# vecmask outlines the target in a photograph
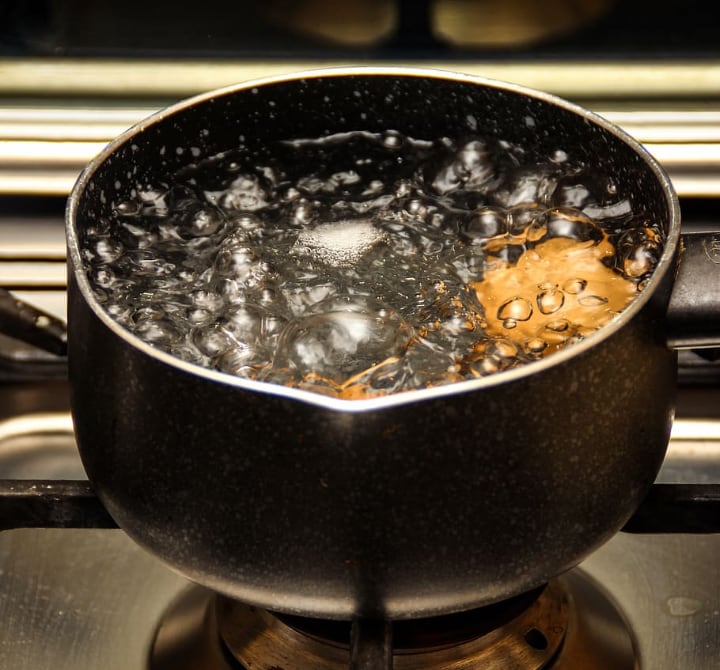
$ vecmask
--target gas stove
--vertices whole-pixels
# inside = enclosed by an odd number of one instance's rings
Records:
[[[223,598],[176,575],[116,529],[70,528],[23,528],[0,533],[0,667],[34,670],[66,668],[76,670],[104,667],[114,670],[205,670],[335,668],[381,668],[371,663],[349,666],[351,624],[277,615]],[[709,669],[717,667],[720,650],[720,534],[621,532],[577,567],[533,593],[475,611],[424,620],[395,622],[393,668],[579,668]],[[6,416],[0,423],[0,477],[14,479],[80,480],[85,476],[74,442],[70,414],[60,408]],[[658,483],[720,483],[720,419],[677,418]],[[370,621],[369,649],[382,643]],[[12,518],[0,507],[2,522],[12,526]],[[38,385],[25,385],[14,390],[31,393]],[[653,530],[652,525],[640,520],[641,531]]]
[[[0,286],[57,316],[64,317],[66,277],[63,202],[82,167],[113,137],[154,111],[190,95],[256,77],[326,66],[363,63],[431,66],[510,81],[555,93],[599,112],[640,140],[666,167],[680,196],[684,230],[717,230],[720,192],[720,48],[702,3],[688,2],[681,13],[643,1],[544,2],[541,14],[533,2],[389,1],[327,3],[320,0],[244,2],[208,1],[201,12],[172,3],[118,3],[3,3],[0,37]],[[582,564],[538,590],[508,602],[439,619],[393,623],[392,637],[382,622],[347,623],[297,619],[229,601],[178,576],[112,526],[90,494],[74,440],[65,360],[0,335],[0,480],[21,480],[18,489],[32,505],[41,501],[29,523],[27,504],[7,504],[8,485],[0,494],[0,562],[0,667],[16,670],[251,670],[324,670],[385,668],[391,651],[395,670],[496,668],[566,670],[708,670],[720,667],[720,534],[710,533],[718,499],[709,496],[710,508],[685,499],[666,505],[657,500]],[[658,483],[720,485],[720,355],[717,350],[680,351],[677,417]],[[56,502],[64,496],[72,501],[68,508]],[[41,479],[65,484],[28,484]],[[691,489],[674,488],[681,498]]]

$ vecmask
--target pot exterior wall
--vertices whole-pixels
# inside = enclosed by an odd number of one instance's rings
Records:
[[[83,460],[98,495],[122,528],[153,553],[190,578],[238,599],[274,610],[333,618],[379,613],[393,617],[426,616],[484,605],[522,592],[571,567],[615,533],[630,516],[655,478],[669,437],[675,377],[675,356],[656,340],[659,314],[652,315],[652,303],[623,329],[586,354],[517,381],[486,389],[360,413],[340,412],[273,395],[250,392],[178,370],[144,354],[105,327],[72,285],[70,291],[70,354],[75,426]]]

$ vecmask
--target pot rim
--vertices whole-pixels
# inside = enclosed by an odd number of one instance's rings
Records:
[[[162,363],[207,380],[247,391],[281,397],[336,411],[358,413],[486,389],[523,379],[582,355],[612,336],[634,318],[650,300],[668,272],[672,271],[680,237],[680,203],[667,173],[654,157],[634,138],[601,116],[581,106],[549,93],[521,85],[442,69],[398,66],[343,66],[300,71],[293,73],[250,80],[202,93],[170,105],[134,125],[110,142],[81,172],[69,196],[66,209],[66,233],[71,270],[83,298],[93,312],[112,332],[131,346]],[[581,341],[564,348],[546,357],[509,370],[484,377],[363,399],[342,399],[292,387],[235,376],[186,362],[147,343],[114,321],[97,300],[83,267],[76,222],[77,211],[86,188],[97,169],[120,148],[151,127],[171,116],[205,101],[264,86],[281,84],[300,80],[348,76],[383,77],[418,77],[473,84],[511,92],[539,100],[572,113],[612,134],[640,156],[659,182],[668,204],[669,222],[662,255],[645,288],[625,309],[608,323]]]

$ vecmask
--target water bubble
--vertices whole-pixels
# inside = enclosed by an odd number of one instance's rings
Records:
[[[135,200],[126,200],[118,203],[115,208],[115,212],[119,215],[125,217],[135,217],[139,215],[141,211],[141,204]]]
[[[569,238],[578,241],[600,240],[602,234],[595,223],[585,214],[581,211],[573,208],[564,207],[549,210],[548,217],[546,225],[548,237],[560,237]]]
[[[118,241],[107,238],[100,238],[95,245],[94,251],[98,258],[104,263],[109,264],[118,259],[123,254],[124,248],[122,244]]]
[[[359,183],[361,179],[360,175],[354,170],[347,170],[332,174],[330,178],[337,185],[345,186]]]
[[[314,306],[339,292],[338,285],[321,278],[317,278],[286,286],[283,293],[292,313],[296,315],[302,314]]]
[[[116,281],[115,273],[106,266],[99,267],[91,273],[91,278],[94,283],[101,288],[108,289],[112,287]]]
[[[634,229],[623,234],[618,241],[617,250],[621,268],[625,276],[630,278],[639,279],[649,275],[657,265],[662,253],[662,246],[657,232],[650,228]]]
[[[213,312],[202,308],[189,309],[186,316],[189,323],[195,326],[207,324],[211,322],[214,318]]]
[[[584,306],[597,307],[595,306],[603,305],[608,303],[608,298],[604,296],[596,295],[588,295],[582,297],[578,299],[578,303]]]
[[[653,244],[641,244],[626,253],[623,259],[623,271],[626,276],[636,278],[642,277],[652,271],[659,261],[657,250]]]
[[[597,220],[620,218],[628,216],[632,213],[632,205],[629,199],[625,198],[617,202],[605,205],[587,205],[583,210],[587,216]]]
[[[495,167],[492,155],[486,143],[478,139],[467,143],[462,147],[448,164],[436,173],[431,183],[434,190],[440,194],[446,194],[460,188],[480,189],[491,181],[495,175]]]
[[[588,186],[583,183],[578,183],[572,182],[570,183],[560,183],[557,188],[552,197],[552,204],[557,207],[569,207],[581,209],[594,203],[594,197]]]
[[[383,146],[389,149],[399,149],[403,144],[403,136],[396,131],[390,130],[384,133],[382,137],[382,142]]]
[[[525,346],[527,352],[535,355],[540,354],[548,348],[548,343],[543,339],[539,337],[535,337],[526,341]]]
[[[486,206],[478,209],[467,222],[462,231],[462,236],[471,244],[477,244],[489,238],[507,233],[507,222],[506,211],[502,208]]]
[[[249,342],[257,340],[261,334],[264,314],[261,308],[255,306],[250,304],[233,305],[227,312],[223,325],[225,329],[236,341]]]
[[[488,182],[494,175],[495,168],[493,162],[493,158],[488,146],[484,141],[478,140],[474,140],[465,144],[460,150],[458,154],[458,160],[460,167],[459,171],[466,187],[472,188],[476,188],[481,186]]]
[[[540,312],[546,315],[553,314],[562,308],[564,303],[565,297],[562,291],[556,288],[549,288],[551,289],[546,289],[537,295],[536,301]]]
[[[558,319],[556,320],[550,321],[545,324],[545,328],[550,331],[557,333],[564,333],[570,328],[570,324],[568,320],[564,319]]]
[[[301,199],[294,208],[291,214],[290,220],[292,224],[298,227],[301,227],[312,222],[315,214],[313,205],[307,199]]]
[[[221,246],[216,257],[214,265],[215,271],[221,275],[234,278],[240,281],[248,279],[257,270],[259,259],[253,248],[249,245],[241,238],[230,239],[225,241]]]
[[[261,367],[268,364],[266,360],[258,360],[258,356],[259,352],[252,346],[246,343],[235,343],[233,346],[217,356],[213,360],[213,365],[220,371],[233,375],[252,379],[258,376],[257,367]]]
[[[216,311],[220,309],[224,303],[223,298],[219,295],[206,289],[197,289],[190,292],[189,296],[192,304],[199,308],[205,309],[209,311]]]
[[[223,323],[216,323],[208,328],[204,327],[196,328],[192,334],[192,341],[199,351],[210,357],[216,357],[229,349],[234,344],[234,339]]]
[[[292,321],[281,335],[278,347],[279,361],[286,360],[299,376],[314,373],[340,381],[380,363],[389,357],[401,355],[408,343],[411,333],[410,328],[393,309],[369,299],[360,299],[352,297],[340,297],[325,302],[315,307],[312,314]]]
[[[177,233],[183,238],[186,239],[197,237],[205,237],[216,234],[220,230],[224,223],[224,218],[221,211],[208,205],[194,208],[186,212]]]
[[[497,311],[497,318],[502,321],[510,319],[516,322],[529,320],[533,313],[533,308],[531,303],[527,300],[521,297],[514,297],[504,302]]]
[[[587,281],[583,279],[579,278],[570,278],[563,284],[562,289],[564,292],[573,295],[577,295],[583,292],[587,286]]]
[[[525,203],[508,208],[506,216],[508,232],[512,235],[529,235],[534,239],[538,239],[544,235],[546,231],[545,227],[547,215],[547,210],[539,205],[534,203]],[[542,235],[533,234],[533,232],[542,230]]]
[[[221,195],[218,201],[222,208],[228,210],[241,210],[256,211],[262,209],[268,205],[268,195],[264,189],[260,185],[258,178],[248,175],[241,175],[232,182],[226,192]]]

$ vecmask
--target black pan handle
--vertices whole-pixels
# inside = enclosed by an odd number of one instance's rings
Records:
[[[65,356],[67,352],[67,330],[66,325],[63,321],[16,298],[8,290],[0,288],[0,333],[32,345],[59,356]]]
[[[672,292],[667,314],[667,342],[670,347],[680,349],[697,349],[720,346],[720,232],[689,232],[681,235],[680,261]]]

